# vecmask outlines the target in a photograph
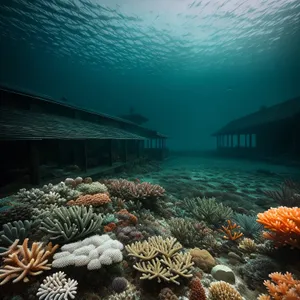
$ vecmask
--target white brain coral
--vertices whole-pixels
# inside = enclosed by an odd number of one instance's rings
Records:
[[[115,263],[121,262],[123,258],[121,250],[123,249],[123,244],[116,240],[113,240],[106,234],[102,235],[95,235],[78,242],[67,244],[61,247],[62,252],[59,252],[54,255],[54,259],[51,267],[57,268],[61,268],[72,265],[79,266],[83,266],[87,265],[88,270],[100,269],[102,265],[109,265]]]

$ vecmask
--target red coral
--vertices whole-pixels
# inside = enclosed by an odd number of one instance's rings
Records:
[[[205,291],[202,285],[201,280],[197,277],[193,279],[192,279],[189,286],[190,287],[189,300],[206,300],[206,296]]]
[[[110,223],[105,226],[104,227],[104,232],[110,232],[114,230],[117,226],[115,223],[112,222]]]
[[[225,239],[229,240],[234,241],[238,239],[243,236],[243,233],[239,231],[235,231],[241,227],[235,223],[234,224],[231,220],[227,220],[228,225],[226,226],[222,226],[222,229],[219,230],[223,232],[226,234],[222,237]]]
[[[138,218],[134,215],[130,213],[125,209],[123,209],[118,212],[117,213],[118,218],[120,219],[118,225],[126,227],[124,226],[136,225],[138,221]]]
[[[97,193],[99,194],[89,195],[84,195],[80,196],[75,200],[69,200],[71,201],[67,202],[67,205],[82,205],[89,206],[87,205],[98,206],[102,206],[102,205],[110,203],[111,201],[110,197],[105,193]]]

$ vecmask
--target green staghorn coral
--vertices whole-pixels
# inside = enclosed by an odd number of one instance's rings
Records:
[[[88,208],[84,206],[73,206],[69,207],[59,207],[55,208],[50,212],[46,218],[42,220],[41,224],[40,229],[50,235],[50,239],[56,242],[65,243],[69,243],[83,238],[89,235],[97,233],[101,230],[102,220],[102,216],[93,212],[93,208],[91,206]]]
[[[209,224],[215,225],[221,223],[226,220],[231,218],[233,211],[230,207],[226,206],[221,203],[217,202],[215,198],[201,198],[197,197],[197,198],[188,199],[184,199],[184,205],[186,210],[191,214],[198,220],[200,221],[204,220]]]
[[[203,241],[205,229],[205,227],[201,228],[197,230],[195,225],[192,221],[181,218],[172,218],[167,222],[169,223],[171,232],[174,237],[178,239],[179,242],[183,244],[183,246],[188,247],[195,247],[195,245],[199,244]]]
[[[10,222],[6,224],[3,225],[3,229],[0,233],[0,244],[5,247],[0,247],[0,253],[7,251],[10,246],[18,239],[21,244],[28,235],[33,225],[33,222],[27,220],[23,221],[19,220],[20,221],[15,221],[11,223]]]

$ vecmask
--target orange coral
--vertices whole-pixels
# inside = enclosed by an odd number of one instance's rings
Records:
[[[300,249],[300,208],[296,207],[283,207],[273,208],[268,210],[263,213],[259,213],[258,216],[257,222],[263,224],[265,228],[272,232],[264,232],[264,236],[265,238],[273,240],[277,246],[289,245],[295,248]]]
[[[231,240],[233,241],[238,239],[243,236],[243,233],[235,230],[241,227],[235,223],[231,223],[233,222],[231,220],[227,220],[228,225],[226,226],[222,226],[222,229],[219,229],[227,235],[223,236],[224,239]]]
[[[300,298],[300,280],[298,280],[294,279],[291,273],[287,272],[284,274],[280,274],[282,273],[275,272],[275,273],[268,274],[272,281],[268,280],[264,280],[264,284],[267,288],[269,295],[265,295],[265,294],[258,296],[258,300],[299,300]]]
[[[9,250],[0,255],[4,257],[3,261],[4,263],[0,270],[0,278],[1,282],[0,285],[4,284],[11,280],[15,283],[21,281],[26,282],[30,281],[29,280],[28,276],[35,276],[41,274],[45,270],[50,270],[52,265],[48,263],[48,260],[53,254],[59,246],[58,245],[52,246],[51,242],[45,247],[40,243],[34,242],[30,249],[28,246],[28,238],[26,238],[22,245],[18,245],[19,240],[17,240],[10,246]]]
[[[126,226],[135,225],[137,224],[138,220],[136,216],[130,213],[125,209],[123,209],[118,212],[117,211],[117,215],[120,220],[118,224],[118,225],[122,226]]]
[[[110,223],[105,226],[104,227],[104,232],[110,232],[114,230],[117,226],[115,223],[112,222]]]
[[[97,206],[102,206],[102,205],[110,203],[111,201],[110,196],[105,193],[96,193],[98,194],[90,195],[83,195],[79,196],[76,200],[72,200],[68,202],[67,201],[67,205],[79,205],[90,206],[88,205]]]
[[[195,277],[197,278],[192,279],[189,286],[190,287],[189,300],[206,300],[206,296],[205,291],[199,278]]]

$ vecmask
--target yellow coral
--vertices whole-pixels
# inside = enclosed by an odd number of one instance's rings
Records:
[[[257,222],[263,224],[265,228],[272,232],[265,232],[264,235],[265,238],[273,240],[277,246],[286,245],[290,245],[293,247],[300,249],[300,207],[283,207],[273,208],[268,210],[263,213],[259,213],[258,216]]]
[[[148,241],[134,243],[126,246],[126,250],[129,252],[129,256],[133,256],[141,260],[141,262],[135,262],[134,268],[142,273],[141,279],[152,279],[157,278],[158,282],[162,280],[179,284],[177,280],[178,277],[183,277],[188,278],[192,277],[190,268],[193,266],[192,257],[189,252],[183,253],[178,253],[178,251],[182,249],[182,245],[174,238],[172,237],[164,239],[160,236],[149,237]]]
[[[228,283],[223,281],[220,281],[211,283],[209,289],[209,294],[210,300],[243,300],[243,299],[239,292],[232,286]]]
[[[253,240],[249,238],[244,238],[239,244],[238,248],[245,252],[250,253],[252,253],[256,251],[257,247],[257,246],[254,240]]]

